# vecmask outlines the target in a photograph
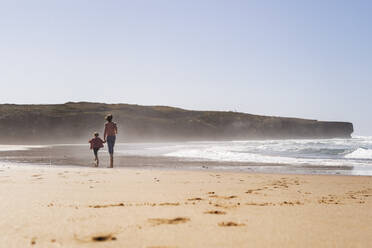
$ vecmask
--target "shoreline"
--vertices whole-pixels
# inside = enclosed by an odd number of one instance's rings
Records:
[[[0,242],[8,247],[112,247],[247,247],[247,245],[255,247],[327,247],[331,246],[344,247],[370,247],[372,243],[372,214],[370,210],[372,206],[372,177],[366,176],[269,174],[213,171],[193,171],[161,169],[144,169],[122,168],[106,169],[85,167],[11,168],[0,168],[0,194],[3,199],[0,204],[0,229],[3,234],[0,238]]]
[[[296,173],[298,172],[289,173],[286,171],[280,172],[271,172],[273,171],[261,172],[244,170],[224,169],[219,169],[217,165],[215,168],[191,167],[160,167],[156,166],[152,167],[148,166],[117,166],[113,168],[105,167],[101,166],[97,167],[92,166],[70,165],[59,165],[37,164],[33,163],[13,162],[9,162],[0,160],[0,170],[4,169],[8,169],[31,170],[38,169],[45,170],[49,169],[53,170],[55,169],[88,170],[122,170],[157,171],[191,172],[216,173],[248,174],[261,175],[270,175],[307,176],[325,176],[348,177],[372,177],[372,175],[352,174],[323,173]],[[270,165],[263,164],[261,165],[254,165],[257,166],[264,167],[279,166],[277,167],[283,166],[282,164],[274,165]],[[337,168],[333,169],[336,170]]]
[[[194,159],[183,159],[160,156],[120,156],[115,157],[114,168],[139,169],[154,169],[165,170],[188,171],[206,171],[223,172],[263,174],[303,175],[333,175],[356,176],[372,176],[372,172],[367,167],[345,166],[302,165],[263,163],[235,162],[211,161],[206,161]],[[9,166],[19,167],[50,168],[94,168],[92,157],[86,154],[84,157],[72,158],[65,157],[61,158],[52,158],[50,163],[46,162],[51,159],[45,156],[42,159],[29,157],[18,156],[5,158],[0,156],[0,167]],[[102,165],[108,165],[108,154],[101,154],[100,159],[100,165],[99,169],[108,168]]]

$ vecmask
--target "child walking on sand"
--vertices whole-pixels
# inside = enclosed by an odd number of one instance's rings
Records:
[[[94,133],[94,139],[93,137],[90,141],[89,139],[90,147],[90,149],[92,149],[94,153],[95,159],[95,167],[97,167],[99,166],[98,151],[100,148],[104,147],[103,143],[105,142],[99,137],[99,133],[97,132]]]

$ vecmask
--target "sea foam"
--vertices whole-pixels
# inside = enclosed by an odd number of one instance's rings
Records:
[[[353,152],[346,155],[345,154],[345,158],[352,159],[372,159],[372,150],[370,149],[359,148]]]
[[[47,146],[35,145],[0,145],[0,151],[23,151],[28,150],[34,148],[42,148]]]
[[[317,140],[311,139],[293,140],[260,140],[238,141],[233,141],[202,143],[192,143],[182,146],[174,146],[173,152],[168,146],[168,151],[162,155],[171,157],[175,157],[192,160],[203,160],[256,163],[285,164],[325,166],[368,166],[372,167],[372,152],[371,137],[358,137],[350,139],[321,139]]]

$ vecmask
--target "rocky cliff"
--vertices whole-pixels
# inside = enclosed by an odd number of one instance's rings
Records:
[[[294,118],[272,117],[233,112],[205,111],[191,111],[177,108],[162,106],[144,106],[124,104],[108,104],[83,102],[75,103],[70,102],[65,104],[53,105],[20,105],[6,104],[0,105],[0,143],[42,143],[85,142],[95,130],[102,134],[104,122],[104,116],[109,113],[113,114],[119,128],[119,141],[155,141],[188,140],[264,139],[301,138],[334,138],[338,137],[349,138],[354,129],[352,123],[344,122],[329,122]]]

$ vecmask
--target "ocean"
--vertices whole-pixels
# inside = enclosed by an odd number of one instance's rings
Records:
[[[268,140],[222,141],[184,142],[158,143],[118,143],[115,148],[115,156],[128,159],[119,166],[124,166],[130,157],[142,158],[158,158],[165,162],[167,158],[173,162],[166,165],[172,167],[172,163],[183,162],[181,166],[175,166],[178,168],[182,167],[196,169],[210,169],[255,172],[321,174],[368,175],[372,175],[372,137],[362,136],[355,136],[350,139],[302,139]],[[84,165],[84,162],[76,162],[80,159],[73,159],[82,155],[91,156],[86,144],[63,145],[32,146],[6,145],[0,145],[0,161],[4,163],[35,163],[53,165],[61,165],[61,156],[68,158],[63,160],[67,165]],[[137,166],[142,166],[143,162],[139,158]],[[130,167],[136,167],[136,162],[130,162]],[[105,148],[101,154],[107,153]]]

